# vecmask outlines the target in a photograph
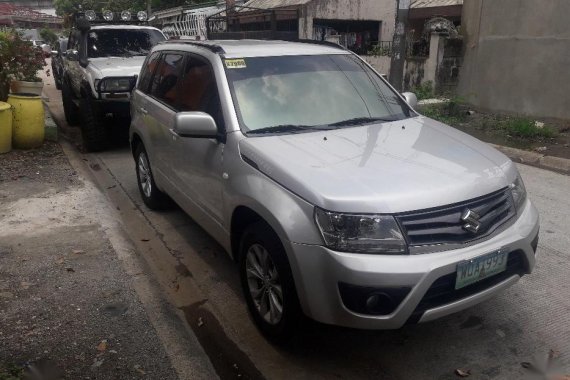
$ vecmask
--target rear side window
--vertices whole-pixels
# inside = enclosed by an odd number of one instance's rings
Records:
[[[223,120],[221,106],[214,73],[210,64],[207,60],[197,56],[191,55],[187,59],[184,69],[184,75],[181,82],[180,93],[180,107],[181,111],[199,111],[204,112],[212,116],[220,129],[223,125]]]
[[[150,95],[176,109],[177,108],[177,84],[184,61],[184,57],[182,54],[172,53],[167,53],[162,55],[160,61],[151,81]]]
[[[160,56],[160,52],[153,52],[150,56],[145,62],[144,66],[141,70],[141,74],[138,86],[137,88],[144,93],[148,93],[150,82],[151,84],[151,79],[157,65]]]

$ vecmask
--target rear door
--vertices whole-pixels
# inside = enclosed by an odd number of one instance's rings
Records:
[[[144,120],[145,140],[149,146],[149,153],[152,167],[155,173],[155,178],[157,175],[172,181],[172,156],[169,141],[172,137],[170,130],[173,126],[174,117],[178,109],[178,89],[177,84],[183,65],[184,57],[183,53],[166,51],[162,53],[155,63],[156,67],[150,80],[147,96],[137,102],[138,112]]]

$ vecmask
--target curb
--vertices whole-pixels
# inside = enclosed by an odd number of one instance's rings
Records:
[[[489,144],[507,156],[515,162],[529,165],[552,171],[568,175],[570,175],[570,159],[561,158],[552,156],[546,156],[542,154],[534,152],[499,145],[493,144]]]

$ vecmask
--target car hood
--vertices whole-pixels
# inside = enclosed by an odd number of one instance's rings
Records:
[[[422,116],[399,121],[339,129],[335,130],[272,136],[251,136],[240,141],[240,154],[249,163],[292,192],[313,204],[332,211],[372,213],[397,213],[446,205],[482,196],[509,185],[517,176],[516,167],[508,158],[487,144],[446,125]]]
[[[144,56],[134,56],[132,57],[114,57],[92,58],[89,59],[89,68],[93,73],[95,78],[100,79],[104,77],[114,76],[115,77],[139,75],[143,63],[146,57]]]

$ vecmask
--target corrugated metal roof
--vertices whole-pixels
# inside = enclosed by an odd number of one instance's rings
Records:
[[[245,6],[255,8],[266,9],[270,9],[290,7],[302,5],[306,4],[313,0],[250,0],[243,5]]]
[[[459,5],[463,5],[463,0],[416,0],[411,2],[411,8],[420,8],[439,7]]]

